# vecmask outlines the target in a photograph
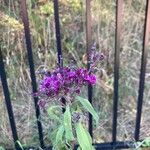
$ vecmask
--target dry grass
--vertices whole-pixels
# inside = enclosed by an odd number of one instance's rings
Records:
[[[118,140],[134,140],[134,130],[136,110],[136,106],[138,91],[139,73],[143,34],[144,13],[145,7],[145,0],[125,0],[124,7],[123,30],[121,36],[121,49],[120,80],[118,122]],[[26,145],[37,145],[38,141],[37,129],[34,108],[33,100],[31,96],[30,78],[24,39],[23,31],[14,29],[13,25],[8,25],[0,24],[0,41],[5,60],[6,67],[11,96],[17,127],[19,138],[22,143]],[[114,0],[93,0],[92,5],[92,21],[93,41],[97,43],[97,48],[106,55],[106,59],[101,70],[97,75],[99,79],[97,85],[94,89],[94,96],[93,103],[100,116],[100,122],[98,128],[94,130],[94,135],[95,141],[99,142],[110,141],[112,129],[111,123],[112,119],[113,79],[114,42],[115,32],[115,4]],[[80,66],[84,66],[82,58],[85,52],[86,43],[85,38],[85,3],[81,0],[74,0],[69,1],[61,0],[61,6],[60,10],[63,52],[65,57],[64,62],[66,66],[71,59],[76,59],[76,64]],[[32,36],[33,50],[36,70],[48,66],[51,68],[55,66],[56,62],[56,55],[54,21],[53,15],[44,13],[37,10],[44,5],[39,3],[39,5],[29,10],[31,31]],[[146,78],[143,113],[141,127],[141,138],[150,136],[150,117],[149,115],[150,111],[149,106],[150,108],[150,71],[148,66],[150,65],[150,59],[148,59]],[[0,87],[0,145],[7,147],[12,147],[13,143],[6,110],[2,93],[2,87]],[[18,10],[19,6],[17,1],[12,1],[7,4],[0,0],[1,6],[0,5],[1,11],[11,17],[15,18],[21,23]],[[47,143],[49,142],[48,137],[50,131],[48,118],[42,117],[45,122],[43,122],[44,132]],[[53,9],[49,9],[46,13],[53,12]],[[79,1],[80,1],[82,5],[77,5]],[[66,11],[70,12],[67,15]]]

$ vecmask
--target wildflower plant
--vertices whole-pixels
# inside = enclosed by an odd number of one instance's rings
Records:
[[[79,146],[78,148],[82,150],[93,150],[94,148],[92,145],[92,139],[86,127],[86,122],[85,120],[87,112],[91,114],[98,125],[99,117],[90,102],[86,99],[79,96],[83,87],[89,85],[96,85],[96,76],[94,72],[96,65],[98,61],[104,59],[104,55],[96,51],[95,45],[91,48],[90,57],[90,62],[91,66],[89,69],[81,68],[72,65],[63,67],[58,66],[51,71],[45,71],[42,75],[42,79],[40,80],[38,93],[35,94],[40,98],[38,103],[41,108],[45,110],[49,116],[56,124],[55,128],[52,133],[51,138],[53,149],[58,150],[72,150],[77,143]]]

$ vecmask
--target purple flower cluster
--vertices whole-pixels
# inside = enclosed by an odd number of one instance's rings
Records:
[[[63,67],[65,68],[58,68],[51,73],[45,74],[43,79],[40,84],[39,91],[40,93],[45,95],[48,97],[53,97],[57,96],[61,94],[62,96],[67,94],[70,93],[75,93],[79,94],[82,86],[89,84],[94,85],[96,82],[96,76],[92,73],[88,73],[90,72],[86,69],[80,68],[73,69],[68,67]]]
[[[97,51],[96,50],[96,44],[94,44],[91,48],[88,55],[87,54],[88,60],[88,62],[90,66],[88,70],[83,68],[78,68],[72,64],[70,66],[66,67],[60,67],[63,66],[59,64],[57,68],[56,68],[52,71],[40,71],[37,73],[42,74],[42,80],[40,80],[39,87],[39,89],[37,93],[34,93],[34,96],[38,96],[40,99],[38,102],[38,103],[43,109],[48,102],[57,100],[63,97],[67,97],[69,100],[71,102],[75,95],[76,94],[80,94],[82,87],[86,85],[94,85],[96,82],[96,77],[94,73],[97,69],[96,67],[99,62],[103,60],[104,60],[105,57],[104,54]],[[57,101],[60,102],[62,101]]]

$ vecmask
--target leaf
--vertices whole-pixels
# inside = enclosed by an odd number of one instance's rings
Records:
[[[96,124],[98,124],[99,118],[99,117],[91,104],[88,100],[83,98],[79,96],[76,97],[79,102],[81,103],[84,108],[85,109],[92,115],[96,122]]]
[[[20,148],[21,150],[25,150],[24,149],[20,141],[18,139],[16,142]]]
[[[136,142],[137,145],[140,146],[142,145],[142,142]]]
[[[62,107],[58,106],[52,106],[47,109],[48,115],[49,115],[51,119],[58,120],[56,121],[61,122],[60,117],[59,118],[57,113],[56,115],[56,109],[60,109]]]
[[[66,108],[66,110],[64,114],[64,121],[65,135],[66,139],[70,141],[74,140],[74,138],[72,128],[72,123],[70,109],[69,105],[67,105]]]
[[[92,143],[92,139],[88,131],[85,129],[86,134],[90,142],[91,143]]]
[[[62,150],[65,149],[65,141],[63,139],[64,131],[64,127],[61,125],[58,129],[57,133],[56,134],[56,138],[53,145],[54,150],[57,149],[55,150],[60,149]]]
[[[92,142],[91,137],[89,139],[89,135],[86,133],[88,133],[84,127],[82,125],[80,121],[78,124],[77,122],[75,129],[76,129],[77,139],[80,146],[82,150],[93,150]]]
[[[51,133],[50,131],[49,137],[52,143],[55,143],[56,137],[56,136],[58,129],[54,129]]]
[[[62,126],[60,126],[57,132],[56,137],[56,142],[57,144],[62,142],[64,131],[64,127]]]
[[[6,150],[1,146],[0,146],[0,150]]]
[[[78,146],[77,150],[81,150],[80,146],[79,148]]]
[[[150,138],[146,138],[143,143],[142,146],[145,147],[149,147],[150,145]]]

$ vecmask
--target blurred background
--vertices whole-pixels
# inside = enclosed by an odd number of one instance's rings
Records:
[[[10,89],[11,99],[13,106],[19,138],[22,144],[28,146],[39,145],[34,105],[31,90],[30,82],[31,82],[29,69],[28,65],[24,34],[20,13],[21,8],[18,0],[0,0],[0,45],[2,48],[7,75],[7,79]],[[118,119],[118,131],[117,136],[118,140],[134,140],[134,130],[137,102],[139,79],[143,34],[144,19],[145,13],[146,0],[124,0],[123,9],[123,23],[121,37],[120,62],[119,98]],[[113,70],[115,39],[115,12],[116,4],[115,0],[92,0],[91,4],[92,20],[92,42],[97,44],[97,50],[105,54],[105,60],[98,65],[97,79],[97,84],[94,88],[93,97],[93,104],[100,117],[100,121],[98,127],[94,129],[94,142],[107,142],[111,141],[112,123],[113,84]],[[35,69],[39,70],[44,68],[51,69],[55,67],[57,62],[57,55],[55,33],[54,13],[52,0],[27,0],[28,10],[30,25],[34,58]],[[85,55],[86,51],[86,30],[85,26],[86,22],[85,13],[85,0],[59,0],[59,7],[62,45],[64,61],[64,65],[68,65],[72,59],[77,66],[86,67]],[[150,136],[150,66],[150,44],[149,46],[145,88],[143,110],[141,125],[141,139]],[[0,146],[7,147],[7,148],[12,147],[13,143],[10,126],[8,121],[8,117],[2,90],[2,86],[0,83]],[[42,111],[42,116],[44,132],[44,138],[47,143],[50,143],[49,138],[53,125]],[[85,88],[82,93],[85,98],[87,95],[87,91]]]

